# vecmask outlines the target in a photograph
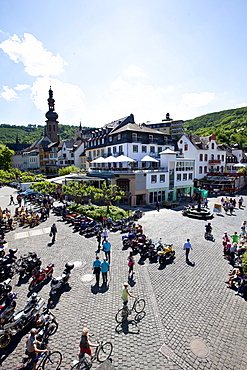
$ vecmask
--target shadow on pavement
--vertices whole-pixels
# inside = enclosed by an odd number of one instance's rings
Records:
[[[71,289],[71,287],[67,284],[66,284],[63,289],[60,290],[54,294],[52,298],[50,296],[49,298],[47,306],[49,308],[55,308],[60,299],[61,295],[65,292],[69,292]]]

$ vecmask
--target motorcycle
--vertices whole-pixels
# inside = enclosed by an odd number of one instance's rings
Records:
[[[50,284],[51,288],[50,293],[50,300],[52,300],[53,295],[56,294],[57,291],[63,288],[64,285],[68,282],[71,272],[71,271],[74,267],[74,264],[66,263],[65,266],[65,268],[61,276],[57,277],[58,278],[53,278]]]
[[[12,316],[13,316],[16,305],[16,301],[15,300],[17,297],[17,293],[13,292],[9,292],[7,295],[5,300],[3,306],[0,306],[0,323],[3,324],[7,323]]]
[[[163,246],[163,250],[161,250],[157,252],[160,265],[161,264],[165,264],[168,259],[174,258],[175,254],[175,250],[173,248],[173,244],[166,244]]]
[[[19,263],[20,267],[19,268],[19,279],[21,279],[23,278],[25,274],[27,274],[31,273],[34,268],[39,269],[41,265],[41,261],[40,259],[35,252],[29,252],[28,255],[24,255],[20,257]]]
[[[35,290],[33,289],[45,280],[45,279],[50,278],[52,277],[54,264],[51,263],[47,265],[48,266],[44,269],[33,269],[32,274],[32,279],[33,279],[28,288],[29,290],[30,291]]]
[[[43,343],[47,344],[49,336],[51,336],[55,334],[58,328],[58,323],[54,314],[47,308],[45,308],[42,313],[38,318],[36,322],[35,326],[37,329],[37,340]]]
[[[13,315],[6,324],[0,324],[0,349],[7,347],[10,343],[13,335],[14,335],[20,331],[29,324],[33,321],[37,319],[40,310],[44,306],[45,302],[43,298],[38,297],[36,293],[33,293],[26,303],[24,309],[14,314]]]
[[[7,294],[11,292],[12,288],[10,284],[11,280],[10,278],[9,278],[4,281],[0,283],[0,301],[7,296]]]
[[[213,242],[215,241],[214,237],[211,232],[205,232],[204,237],[205,239]]]

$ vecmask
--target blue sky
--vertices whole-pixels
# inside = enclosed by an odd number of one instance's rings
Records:
[[[185,120],[208,113],[247,105],[246,87],[247,83],[246,64],[247,4],[246,0],[168,0],[123,0],[49,0],[36,1],[30,0],[0,0],[0,123],[15,124],[45,124],[45,114],[48,108],[47,101],[50,84],[54,92],[55,106],[61,124],[79,125],[99,127],[109,122],[133,113],[137,123],[161,121],[169,111],[171,118]]]

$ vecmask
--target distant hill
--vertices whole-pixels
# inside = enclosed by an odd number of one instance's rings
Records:
[[[2,124],[0,127],[0,144],[15,143],[17,135],[21,143],[32,143],[36,140],[40,138],[44,135],[44,130],[45,126],[22,126]],[[77,128],[76,126],[64,125],[59,125],[59,133],[61,139],[70,139],[74,137],[76,132]],[[82,127],[85,128],[87,127]]]
[[[201,136],[205,136],[209,135],[213,133],[215,134],[218,142],[233,145],[237,143],[244,147],[247,145],[247,106],[242,108],[232,109],[208,114],[189,120],[185,121],[184,125],[186,134],[195,134]]]

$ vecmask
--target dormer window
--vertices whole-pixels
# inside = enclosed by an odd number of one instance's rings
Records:
[[[117,140],[121,140],[121,134],[118,134],[117,136]]]
[[[133,141],[137,141],[137,133],[132,133],[132,139]]]
[[[109,136],[109,142],[112,142],[112,136]]]
[[[212,149],[214,149],[214,143],[212,143],[211,146]]]
[[[149,135],[149,141],[152,142],[153,142],[153,135]]]

